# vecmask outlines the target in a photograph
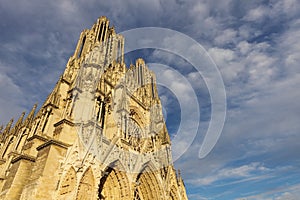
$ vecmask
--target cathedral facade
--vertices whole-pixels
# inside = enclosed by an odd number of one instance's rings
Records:
[[[183,200],[187,199],[184,183],[180,175],[173,167],[171,152],[171,143],[163,117],[161,103],[157,92],[155,74],[148,68],[143,59],[137,59],[135,63],[127,67],[124,62],[124,37],[115,32],[114,28],[109,26],[109,20],[105,17],[100,17],[91,29],[82,31],[74,55],[68,60],[65,70],[56,84],[53,90],[38,111],[36,104],[27,116],[23,113],[14,124],[12,119],[6,126],[0,129],[0,199],[11,200],[15,199],[28,200],[42,199],[89,200],[95,199],[118,200]]]

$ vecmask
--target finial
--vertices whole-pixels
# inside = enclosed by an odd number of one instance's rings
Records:
[[[135,66],[132,62],[132,61],[131,59],[129,69],[133,69]]]
[[[110,28],[112,31],[113,32],[115,33],[115,28],[116,27],[112,26]]]
[[[24,115],[25,115],[25,111],[23,111],[21,115],[15,125],[15,127],[16,127],[22,124]]]
[[[182,170],[178,169],[178,176],[181,177],[181,171]]]
[[[14,118],[12,118],[8,123],[6,126],[6,127],[3,132],[4,133],[10,132],[9,131],[14,120]]]
[[[26,112],[22,112],[22,113],[18,120],[15,124],[11,132],[11,134],[15,135],[16,134],[17,134],[19,129],[22,124],[25,113]]]
[[[101,19],[107,20],[107,17],[106,16],[102,16],[98,18]]]
[[[32,109],[28,115],[24,122],[24,125],[27,127],[30,125],[34,117],[35,111],[37,107],[37,103],[35,103]]]

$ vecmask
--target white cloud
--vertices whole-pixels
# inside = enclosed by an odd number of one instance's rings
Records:
[[[275,16],[280,14],[283,13],[287,16],[286,17],[290,18],[294,16],[299,14],[299,8],[300,6],[298,1],[296,0],[283,0],[281,1],[277,1],[273,7],[272,11],[272,15]]]
[[[234,43],[237,38],[236,39],[237,33],[237,31],[230,28],[231,29],[226,29],[221,31],[218,36],[214,39],[215,44],[218,45],[222,46],[227,44]]]
[[[275,197],[275,200],[297,200],[299,197],[300,192],[295,193],[287,192],[283,192],[285,193],[278,195],[280,196]]]
[[[257,7],[248,11],[248,12],[244,18],[244,20],[251,21],[260,21],[264,19],[269,13],[270,12],[268,8],[264,6],[260,6],[258,7]]]
[[[232,168],[224,168],[217,170],[214,174],[206,176],[202,178],[189,180],[186,181],[196,184],[203,185],[201,186],[214,184],[218,181],[220,181],[228,179],[239,179],[243,181],[245,178],[247,182],[248,181],[256,179],[257,173],[261,173],[270,170],[262,165],[264,164],[254,162],[247,165],[243,165],[238,167]],[[247,178],[251,177],[248,180]]]
[[[251,44],[246,41],[242,41],[238,43],[237,46],[238,49],[241,54],[241,55],[246,56],[248,54],[252,47],[252,44]]]
[[[72,53],[81,30],[90,26],[100,15],[107,15],[117,31],[144,26],[157,26],[175,29],[184,33],[203,43],[218,66],[225,82],[229,102],[227,120],[224,131],[215,149],[204,160],[198,160],[198,152],[205,129],[206,123],[202,128],[195,142],[188,151],[177,164],[182,170],[188,186],[199,188],[199,184],[212,185],[219,180],[224,180],[231,176],[246,181],[257,177],[254,172],[264,172],[263,166],[260,161],[256,162],[256,156],[268,154],[267,167],[275,169],[278,162],[284,165],[290,162],[299,160],[299,147],[298,143],[300,126],[298,121],[300,108],[298,101],[300,97],[299,89],[300,35],[299,4],[297,0],[270,1],[269,5],[255,2],[219,1],[165,1],[144,1],[140,2],[132,1],[114,1],[100,2],[93,0],[87,2],[66,0],[61,3],[56,1],[41,4],[36,1],[21,1],[16,8],[15,3],[7,1],[0,7],[2,44],[0,74],[0,105],[0,121],[7,122],[11,116],[19,115],[27,101],[35,95],[51,89],[50,85],[54,85],[68,58]],[[170,73],[166,73],[165,77],[170,81],[170,87],[186,100],[187,110],[192,112],[193,107],[188,104],[190,95],[185,86],[178,82],[172,83],[177,78]],[[178,65],[178,69],[185,70],[186,63],[178,59],[174,59],[174,55],[156,52],[152,55],[160,59],[165,59],[170,66]],[[184,47],[193,55],[193,47],[177,46],[174,42],[179,38],[171,38],[166,42],[166,46],[176,49]],[[234,163],[238,159],[246,159],[250,164],[232,168],[223,168],[230,163]],[[187,73],[187,79],[195,85],[200,78],[199,74],[195,72]],[[285,190],[275,198],[286,198],[293,195],[293,191]],[[199,195],[194,193],[190,198],[201,199]],[[16,80],[23,81],[21,85],[16,84]],[[199,119],[192,119],[191,124]],[[200,89],[206,89],[201,84]]]
[[[227,65],[229,64],[227,63],[234,60],[236,56],[234,51],[230,49],[212,48],[208,50],[208,52],[212,57],[214,61],[215,61],[217,65],[221,67]]]
[[[225,82],[225,84],[231,83],[234,79],[238,78],[238,75],[245,67],[241,61],[240,63],[240,61],[236,55],[236,52],[230,49],[226,49],[218,48],[214,47],[216,48],[211,48],[207,51],[220,70],[222,75],[222,77]]]
[[[189,197],[190,199],[197,200],[207,200],[209,199],[205,197],[200,194],[190,194]]]
[[[300,60],[300,20],[296,20],[291,23],[291,27],[289,31],[287,31],[280,36],[278,40],[279,46],[278,44],[278,49],[280,50],[284,67],[286,73],[290,75],[300,72],[299,64]]]
[[[240,37],[245,40],[248,40],[256,37],[262,34],[262,30],[258,29],[255,28],[248,24],[241,24],[238,29],[238,33],[239,37]]]
[[[190,12],[191,15],[198,20],[202,20],[206,18],[209,14],[209,9],[208,5],[205,2],[199,1],[195,4],[197,5],[193,5],[193,7]]]
[[[246,197],[235,199],[238,200],[298,200],[300,195],[300,187],[299,183],[294,185],[283,187],[278,187],[270,190],[263,193],[258,194],[249,196],[244,196]]]

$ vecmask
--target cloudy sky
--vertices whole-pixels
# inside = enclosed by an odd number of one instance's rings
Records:
[[[165,116],[170,134],[174,138],[180,128],[179,124],[185,124],[192,129],[195,123],[201,122],[195,139],[186,132],[194,130],[184,129],[185,137],[192,141],[188,149],[180,147],[183,155],[175,161],[175,167],[181,169],[189,199],[298,199],[300,195],[300,81],[300,3],[296,0],[267,1],[201,0],[155,0],[125,1],[67,0],[39,1],[35,0],[11,1],[0,0],[0,124],[6,124],[11,117],[17,117],[24,110],[28,112],[35,102],[42,103],[57,81],[74,49],[81,31],[91,27],[98,17],[105,15],[118,32],[144,27],[159,27],[171,29],[184,34],[203,46],[216,64],[224,82],[227,106],[226,119],[221,135],[215,147],[206,157],[200,159],[198,155],[204,136],[208,129],[213,105],[205,77],[201,76],[198,70],[184,58],[169,52],[157,49],[141,50],[129,53],[126,57],[127,65],[137,57],[143,57],[149,63],[160,63],[155,66],[163,76],[165,86],[161,85],[159,92],[163,103]],[[188,104],[196,98],[200,105],[200,118]],[[186,53],[194,50],[182,44],[179,48],[186,48]],[[188,116],[184,110],[188,110],[191,119],[187,120]]]

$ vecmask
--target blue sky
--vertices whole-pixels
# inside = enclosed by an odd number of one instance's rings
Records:
[[[215,62],[223,78],[227,97],[227,116],[221,136],[213,150],[203,159],[198,158],[199,149],[203,141],[203,134],[207,130],[211,109],[209,94],[203,78],[196,73],[194,68],[183,59],[170,53],[159,50],[136,51],[126,56],[127,63],[137,57],[143,57],[148,62],[160,63],[171,67],[186,77],[195,92],[200,105],[201,117],[193,119],[190,123],[200,121],[199,131],[192,144],[174,164],[181,170],[189,198],[196,199],[300,199],[300,122],[300,89],[300,5],[297,0],[265,1],[236,1],[232,0],[212,1],[195,0],[185,1],[181,0],[125,1],[67,0],[39,1],[35,0],[18,2],[1,0],[0,7],[0,124],[6,124],[11,117],[17,117],[24,110],[28,111],[35,102],[42,103],[63,71],[68,58],[72,55],[80,33],[83,29],[90,28],[99,16],[106,15],[117,32],[143,27],[159,27],[168,28],[186,34],[203,46]],[[178,129],[178,120],[185,124],[187,120],[179,117],[180,109],[173,109],[179,105],[177,94],[185,95],[185,88],[174,74],[165,72],[166,81],[174,85],[173,95],[170,89],[161,87],[160,92],[165,111],[170,134],[174,134]]]

